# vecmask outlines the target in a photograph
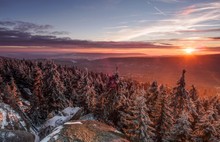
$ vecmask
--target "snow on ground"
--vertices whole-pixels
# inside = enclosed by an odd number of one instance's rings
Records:
[[[31,128],[30,127],[30,132],[35,135],[35,142],[39,142],[40,140],[40,139],[36,132]]]
[[[97,120],[97,118],[93,115],[95,114],[90,113],[88,114],[81,117],[80,116],[80,120]]]
[[[60,127],[55,128],[53,132],[39,142],[47,142],[52,139],[55,141],[56,140],[57,140],[59,132],[63,129],[63,126],[58,126]]]
[[[9,124],[8,123],[6,119],[6,115],[7,115],[5,111],[5,109],[4,111],[1,107],[0,110],[1,115],[0,116],[1,116],[0,119],[1,123],[0,121],[1,129],[4,129],[5,126]]]
[[[27,130],[26,125],[26,124],[19,114],[8,105],[4,103],[0,103],[0,127],[1,129],[5,129],[7,127],[11,128],[9,129],[14,129],[14,127],[19,127],[21,129]]]
[[[62,112],[61,110],[61,115],[57,115],[52,118],[48,120],[43,124],[42,128],[45,128],[50,126],[55,127],[59,126],[70,120],[80,109],[79,107],[69,107],[65,108]]]
[[[30,106],[30,102],[27,100],[21,97],[20,98],[21,102],[22,100],[23,105]]]
[[[26,93],[31,96],[32,94],[29,88],[23,88]]]
[[[75,115],[76,113],[77,112],[81,109],[78,107],[68,107],[66,108],[61,112],[65,115]]]
[[[8,132],[7,135],[7,137],[12,137],[17,136],[12,132]]]

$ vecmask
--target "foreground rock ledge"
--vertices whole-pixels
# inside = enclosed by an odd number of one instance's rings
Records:
[[[114,128],[112,127],[97,121],[91,120],[87,120],[85,121],[71,121],[66,123],[62,126],[57,127],[53,132],[41,141],[42,142],[47,142],[45,141],[54,142],[79,142],[129,142],[122,133],[121,133]]]
[[[14,131],[10,130],[6,130],[0,129],[0,142],[34,142],[35,140],[35,136],[33,134],[23,131],[18,130]]]

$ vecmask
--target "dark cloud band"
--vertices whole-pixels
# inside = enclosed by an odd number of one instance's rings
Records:
[[[76,47],[79,48],[79,47],[86,48],[175,48],[175,47],[169,44],[165,44],[155,45],[154,43],[148,42],[99,42],[83,40],[72,40],[72,39],[68,37],[62,38],[58,37],[58,35],[65,35],[69,33],[67,32],[61,31],[57,31],[49,32],[47,30],[53,27],[50,25],[39,25],[27,22],[18,21],[14,22],[6,21],[0,21],[0,46],[47,46],[60,47],[61,44],[63,46],[61,47],[72,48]]]

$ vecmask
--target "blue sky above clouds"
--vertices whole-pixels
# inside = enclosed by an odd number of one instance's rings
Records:
[[[29,42],[33,42],[37,45],[47,44],[61,42],[70,44],[71,40],[102,41],[115,41],[120,42],[124,41],[147,42],[156,45],[161,45],[184,46],[182,45],[201,47],[219,47],[220,27],[220,0],[61,0],[0,0],[0,36],[1,40],[0,44],[5,45],[14,41],[14,45],[24,45]]]

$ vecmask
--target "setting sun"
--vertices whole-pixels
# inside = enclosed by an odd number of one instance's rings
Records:
[[[193,54],[194,51],[195,53],[195,49],[193,48],[185,48],[184,51],[186,54]]]

